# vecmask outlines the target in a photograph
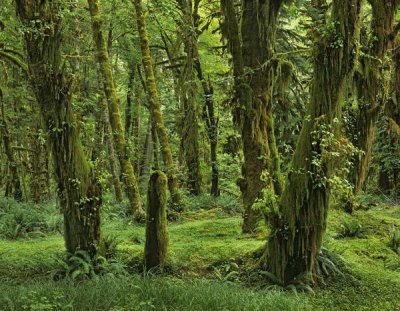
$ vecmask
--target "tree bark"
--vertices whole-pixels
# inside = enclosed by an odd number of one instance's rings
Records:
[[[97,56],[103,80],[104,88],[108,106],[110,123],[112,129],[114,141],[121,169],[123,183],[124,183],[130,204],[130,211],[136,218],[141,218],[143,213],[141,206],[140,195],[136,178],[134,172],[133,166],[130,160],[123,127],[117,95],[116,93],[114,79],[106,43],[103,31],[103,27],[102,18],[100,14],[98,2],[97,0],[88,0],[90,15],[91,15],[93,36],[97,49]]]
[[[182,209],[181,200],[181,196],[179,191],[177,178],[175,172],[173,159],[167,132],[164,124],[164,120],[161,111],[161,106],[156,84],[153,68],[148,37],[146,27],[142,4],[142,0],[132,0],[136,10],[136,18],[141,48],[143,66],[145,71],[147,91],[150,103],[150,110],[152,119],[155,123],[158,137],[161,148],[162,157],[167,170],[168,182],[168,187],[172,197],[172,201],[177,209]]]
[[[241,30],[237,20],[233,0],[221,0],[222,10],[225,17],[225,32],[228,38],[229,47],[233,60],[234,87],[236,104],[234,108],[234,119],[239,128],[242,138],[244,158],[242,169],[242,179],[238,182],[241,190],[245,210],[242,229],[244,233],[253,232],[262,214],[260,210],[253,209],[253,205],[257,199],[262,198],[262,189],[269,188],[271,198],[282,193],[282,184],[280,170],[280,160],[276,145],[272,112],[273,69],[273,60],[275,37],[279,13],[282,1],[278,0],[260,1],[242,1]],[[265,170],[268,176],[263,180],[262,175]]]
[[[28,57],[28,64],[31,84],[36,96],[45,127],[45,131],[49,133],[49,142],[51,146],[60,203],[64,217],[64,235],[67,252],[72,253],[78,250],[86,250],[92,257],[97,253],[100,242],[100,222],[101,190],[94,175],[92,165],[86,159],[76,126],[76,122],[72,109],[72,97],[73,79],[62,70],[61,48],[62,38],[61,5],[45,0],[33,0],[29,1],[15,0],[17,13],[25,28],[24,38]]]
[[[13,194],[14,199],[17,201],[22,201],[23,197],[23,192],[22,188],[19,174],[18,169],[18,165],[15,158],[14,153],[11,142],[11,137],[6,119],[4,105],[3,93],[1,89],[0,90],[1,115],[2,116],[1,121],[0,130],[3,141],[4,150],[7,158],[8,166],[10,172],[10,176],[11,180],[9,181],[10,187],[6,187],[6,196]]]
[[[166,260],[168,245],[167,218],[166,205],[167,207],[167,177],[162,171],[156,171],[151,175],[148,188],[146,226],[145,260],[145,267],[147,271],[156,268],[163,269]]]
[[[310,101],[307,114],[298,140],[285,187],[279,202],[278,212],[272,213],[270,218],[271,230],[265,256],[262,261],[264,266],[272,272],[283,285],[305,276],[307,281],[315,283],[317,279],[317,257],[321,248],[322,238],[326,228],[329,199],[329,187],[328,182],[331,172],[331,166],[329,160],[322,160],[318,166],[314,160],[323,159],[324,150],[323,139],[314,136],[325,128],[334,131],[335,125],[334,120],[340,116],[341,105],[346,82],[352,78],[353,70],[357,56],[357,43],[359,39],[359,28],[361,5],[361,0],[333,0],[330,19],[314,20],[314,26],[311,31],[314,35],[314,77],[311,88]],[[324,0],[314,0],[313,4],[320,16],[327,15],[326,10],[327,6]],[[332,35],[322,35],[318,30],[327,25],[336,25]],[[335,44],[338,37],[342,38],[341,44]]]
[[[352,141],[355,147],[364,152],[354,159],[354,167],[350,174],[350,179],[354,185],[354,194],[358,193],[362,190],[366,180],[372,153],[372,147],[374,138],[376,131],[376,126],[379,114],[383,109],[387,100],[389,88],[388,73],[390,69],[385,59],[393,43],[393,35],[395,15],[399,6],[400,1],[396,0],[383,1],[379,0],[368,0],[372,7],[371,40],[369,43],[370,48],[365,52],[365,56],[360,58],[360,64],[356,76],[356,86],[358,101],[358,110],[356,128],[357,132]]]

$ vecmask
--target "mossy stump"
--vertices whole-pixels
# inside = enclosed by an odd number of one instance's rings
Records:
[[[155,268],[162,270],[165,264],[168,246],[167,217],[167,190],[168,180],[166,175],[160,171],[155,171],[150,178],[148,189],[147,202],[146,229],[145,256],[145,269],[148,271]]]

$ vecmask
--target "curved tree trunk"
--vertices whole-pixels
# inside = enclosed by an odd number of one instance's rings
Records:
[[[130,212],[137,217],[141,217],[143,213],[141,207],[140,195],[137,182],[132,164],[130,160],[125,138],[124,128],[122,122],[118,100],[116,92],[112,70],[103,30],[102,18],[99,10],[98,1],[96,0],[88,0],[90,14],[92,21],[92,27],[94,40],[97,48],[97,57],[100,67],[100,71],[102,75],[105,95],[106,95],[109,112],[109,117],[116,149],[120,164],[123,182],[125,186],[130,205]]]
[[[73,78],[62,71],[61,48],[62,37],[61,30],[61,5],[45,0],[34,0],[28,1],[16,0],[17,13],[27,30],[34,28],[35,36],[28,30],[24,35],[28,58],[28,64],[32,87],[35,93],[46,130],[49,134],[49,141],[52,150],[55,174],[58,187],[58,193],[64,218],[64,234],[67,251],[73,253],[77,250],[85,250],[92,256],[97,253],[100,241],[100,220],[101,190],[94,175],[92,165],[86,159],[76,126],[75,118],[73,114],[71,93],[73,82]]]
[[[181,196],[179,191],[177,178],[175,172],[173,159],[167,132],[164,124],[164,120],[161,111],[161,106],[156,84],[153,68],[148,37],[146,29],[145,19],[141,0],[132,0],[136,10],[136,17],[141,47],[143,67],[145,71],[147,90],[150,103],[150,110],[153,122],[155,122],[157,134],[161,148],[161,151],[164,163],[167,169],[168,183],[168,187],[172,197],[172,201],[178,209],[182,208],[181,203]]]
[[[310,101],[307,114],[299,137],[286,184],[279,203],[279,212],[271,216],[271,231],[263,264],[285,285],[304,276],[312,283],[316,281],[317,268],[317,257],[321,248],[322,238],[326,228],[329,198],[329,186],[326,181],[330,176],[331,170],[329,160],[323,161],[324,146],[321,137],[315,137],[316,133],[320,133],[324,129],[334,130],[334,120],[339,117],[345,84],[352,76],[357,54],[357,43],[359,39],[359,26],[361,6],[361,0],[334,0],[330,18],[320,21],[314,21],[314,70],[314,77],[311,88]],[[317,32],[319,28],[329,24],[335,25],[336,36],[323,36]],[[327,15],[325,11],[327,7],[324,0],[314,0],[313,3],[320,16]],[[334,44],[337,36],[344,40],[341,45]]]

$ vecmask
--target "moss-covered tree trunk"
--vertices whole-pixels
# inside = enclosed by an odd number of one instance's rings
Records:
[[[146,86],[150,103],[150,111],[153,121],[155,122],[157,134],[161,148],[161,152],[164,163],[167,169],[168,183],[168,187],[172,197],[172,201],[177,208],[181,208],[181,196],[178,187],[178,183],[174,167],[174,163],[168,137],[168,135],[161,110],[161,106],[156,84],[153,68],[148,36],[147,33],[145,19],[142,2],[141,0],[132,0],[136,11],[136,18],[141,48],[143,66],[145,71],[146,81]]]
[[[180,35],[184,45],[185,57],[185,63],[176,82],[180,101],[182,106],[181,148],[182,146],[188,173],[187,182],[190,194],[199,195],[201,192],[201,187],[202,179],[200,167],[198,117],[197,86],[195,72],[195,60],[197,49],[197,39],[196,27],[194,23],[194,16],[199,13],[193,10],[193,0],[179,0],[178,5],[182,14],[182,18],[179,23]]]
[[[167,183],[168,181],[166,175],[160,171],[155,171],[150,178],[148,189],[147,203],[146,224],[145,260],[145,266],[146,270],[157,268],[163,269],[166,260],[168,245],[167,218]]]
[[[210,144],[211,175],[211,183],[210,194],[216,197],[220,195],[219,182],[219,169],[217,147],[218,149],[218,119],[215,114],[214,90],[210,78],[207,79],[204,75],[198,45],[200,30],[200,15],[199,10],[200,0],[195,0],[194,7],[194,11],[191,15],[194,30],[191,31],[192,35],[192,42],[193,60],[197,75],[202,87],[204,99],[203,108],[203,118],[206,125],[208,137]]]
[[[108,159],[113,185],[115,197],[118,202],[122,202],[124,197],[119,176],[120,176],[118,167],[117,158],[115,151],[113,136],[112,131],[109,120],[109,112],[105,97],[103,92],[101,100],[102,102],[102,115],[104,122],[103,121],[106,142]]]
[[[73,78],[65,73],[62,68],[61,47],[62,39],[61,4],[45,0],[15,0],[18,15],[24,26],[24,36],[28,59],[28,64],[31,84],[36,96],[42,117],[45,129],[49,136],[49,142],[52,151],[55,175],[58,187],[58,194],[64,218],[64,234],[67,251],[73,254],[77,249],[86,251],[92,256],[97,253],[100,241],[100,220],[101,190],[94,175],[92,165],[86,159],[77,129],[74,115],[72,109],[72,100]]]
[[[113,137],[121,169],[123,183],[124,183],[130,204],[130,212],[137,217],[141,217],[142,211],[141,206],[140,195],[137,182],[132,164],[130,160],[125,138],[124,128],[122,122],[118,98],[116,93],[114,79],[104,34],[102,17],[99,10],[98,0],[88,0],[89,10],[91,15],[93,36],[96,46],[98,63],[99,61],[100,70],[103,80],[104,90],[107,100],[110,123],[112,129]]]
[[[273,73],[273,57],[276,31],[279,13],[282,1],[278,0],[260,1],[242,1],[241,30],[236,17],[234,3],[230,0],[221,0],[222,10],[225,17],[225,31],[227,35],[230,49],[233,59],[233,71],[235,82],[235,97],[237,104],[234,110],[234,118],[240,129],[243,144],[244,162],[242,168],[242,179],[239,183],[245,208],[243,226],[243,232],[251,232],[255,229],[257,222],[261,215],[261,211],[253,209],[253,205],[257,199],[261,198],[263,188],[268,187],[272,196],[281,194],[282,188],[280,173],[280,162],[275,140],[272,109]],[[261,176],[265,170],[268,175],[264,180]]]
[[[149,117],[146,133],[146,135],[142,153],[143,153],[142,157],[142,161],[140,167],[141,168],[140,175],[140,184],[141,190],[145,189],[146,185],[147,187],[147,182],[150,175],[152,162],[153,162],[154,150],[154,142],[152,136],[152,132],[153,125],[152,127],[151,117]]]
[[[7,162],[10,174],[10,181],[6,182],[11,186],[6,188],[6,196],[12,195],[16,201],[21,201],[23,197],[23,192],[17,164],[11,142],[11,136],[9,131],[8,124],[6,119],[4,105],[3,92],[0,87],[0,98],[1,116],[0,131],[2,138],[5,154],[7,158]]]
[[[45,139],[42,134],[40,126],[40,122],[37,122],[37,125],[35,125],[34,131],[32,134],[31,141],[32,155],[30,160],[31,164],[30,166],[32,170],[32,175],[30,183],[30,196],[34,203],[40,203],[50,198],[51,187],[50,183],[49,160],[49,154],[47,146]]]
[[[353,68],[357,60],[358,50],[360,13],[362,0],[333,0],[330,15],[327,19],[314,20],[314,26],[311,30],[314,36],[313,79],[311,87],[310,102],[292,161],[286,184],[279,202],[279,211],[271,215],[271,231],[263,264],[267,268],[284,284],[303,278],[312,283],[316,281],[317,273],[317,257],[321,248],[322,238],[326,228],[329,198],[329,187],[328,182],[331,172],[329,160],[325,160],[324,132],[330,132],[334,131],[335,124],[334,120],[339,117],[346,82],[352,78]],[[312,3],[321,16],[327,15],[325,1],[317,0]],[[329,32],[324,34],[320,31],[329,25],[335,25]]]
[[[400,155],[400,37],[398,34],[394,43],[392,53],[393,68],[391,85],[390,89],[392,93],[387,102],[384,119],[382,123],[383,127],[379,136],[379,146],[384,147],[384,152],[381,152],[379,170],[378,184],[379,190],[386,194],[393,194],[398,195],[400,188],[400,167],[399,163]]]
[[[360,58],[360,63],[356,77],[356,85],[358,101],[357,122],[355,127],[357,131],[353,141],[354,145],[364,153],[354,159],[354,167],[351,172],[350,178],[354,185],[354,195],[361,191],[366,180],[372,153],[372,146],[376,130],[376,126],[379,114],[383,109],[387,99],[389,88],[388,80],[390,67],[387,62],[388,53],[392,47],[394,36],[394,28],[395,14],[400,4],[400,0],[391,0],[387,1],[375,0],[368,0],[372,8],[371,39],[368,45],[370,48],[364,51],[365,55]]]
[[[141,148],[140,144],[141,124],[141,116],[140,112],[141,106],[141,94],[136,82],[136,66],[130,62],[130,69],[129,73],[128,82],[127,101],[125,111],[125,135],[128,145],[132,143],[134,151],[135,156],[134,161],[134,168],[136,177],[139,178],[140,172],[140,164]]]

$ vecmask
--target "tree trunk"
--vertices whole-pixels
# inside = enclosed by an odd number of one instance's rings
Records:
[[[358,111],[356,128],[357,132],[353,140],[353,144],[364,152],[354,159],[354,167],[351,172],[350,179],[354,185],[354,194],[358,193],[362,190],[366,180],[372,153],[372,146],[376,130],[376,125],[379,113],[383,109],[387,99],[389,88],[389,82],[386,78],[391,75],[387,73],[390,68],[386,62],[387,53],[391,49],[394,37],[393,35],[395,15],[400,4],[400,0],[391,0],[387,1],[375,0],[368,0],[372,7],[371,40],[369,43],[370,49],[365,53],[366,57],[360,57],[360,65],[356,77],[356,85],[358,100]]]
[[[253,209],[253,205],[257,199],[262,198],[262,192],[264,188],[269,189],[271,199],[282,192],[282,186],[279,155],[276,146],[272,110],[273,70],[273,60],[275,37],[279,13],[282,1],[278,0],[260,1],[243,1],[241,30],[239,33],[239,25],[235,13],[234,5],[232,0],[221,0],[222,10],[225,16],[226,31],[233,60],[233,68],[236,105],[234,109],[234,118],[240,130],[243,144],[244,160],[242,168],[242,178],[239,182],[245,210],[244,215],[243,232],[248,233],[254,231],[262,214],[260,210]],[[262,178],[263,171],[267,172],[266,178]]]
[[[112,178],[115,197],[118,202],[122,202],[124,197],[123,192],[121,187],[120,176],[117,163],[117,158],[115,153],[114,142],[113,138],[112,131],[109,120],[109,113],[107,104],[105,99],[102,95],[102,116],[104,119],[104,128],[107,148],[108,160]]]
[[[4,150],[7,158],[8,166],[10,173],[10,177],[11,179],[9,183],[11,187],[6,187],[6,196],[10,196],[12,192],[15,201],[22,201],[23,195],[20,178],[18,170],[18,165],[15,159],[14,155],[14,151],[11,144],[11,136],[8,127],[5,114],[3,94],[1,88],[0,91],[1,113],[2,116],[0,128],[3,141]]]
[[[141,169],[140,174],[140,183],[142,191],[146,186],[145,183],[147,184],[148,179],[150,175],[152,162],[153,162],[154,150],[154,142],[152,137],[153,135],[153,128],[151,120],[151,116],[150,116],[148,121],[147,130],[143,151],[142,162],[140,166]]]
[[[142,0],[133,0],[136,11],[136,17],[141,49],[143,66],[145,71],[147,89],[150,103],[150,110],[152,118],[156,125],[157,134],[161,148],[161,151],[164,163],[167,169],[168,183],[168,187],[172,197],[172,201],[177,209],[181,209],[181,196],[179,191],[177,178],[175,172],[173,159],[167,132],[164,124],[164,120],[161,111],[161,106],[156,84],[153,68],[148,37],[146,27],[142,4]]]
[[[384,127],[379,137],[379,144],[385,149],[382,155],[386,158],[380,161],[379,169],[380,167],[378,183],[379,190],[386,194],[390,194],[391,193],[397,195],[400,186],[398,182],[400,175],[399,154],[400,156],[400,50],[400,37],[398,34],[394,42],[392,58],[394,70],[393,70],[391,86],[391,95],[387,103],[385,111]]]
[[[97,0],[88,0],[90,15],[91,15],[92,23],[93,36],[97,49],[97,57],[100,67],[100,71],[102,75],[104,87],[104,91],[106,96],[109,112],[110,123],[113,135],[113,138],[120,163],[121,171],[128,198],[130,203],[130,212],[136,217],[141,218],[143,213],[141,207],[140,195],[133,167],[129,157],[129,153],[126,143],[124,129],[122,122],[118,100],[115,88],[114,80],[111,65],[103,31],[102,17],[101,17]]]
[[[166,260],[168,244],[167,219],[167,214],[166,210],[167,202],[167,177],[162,171],[156,171],[151,175],[148,189],[146,223],[145,261],[145,267],[147,271],[156,268],[163,269]]]
[[[27,30],[24,35],[28,58],[28,64],[32,87],[35,93],[45,127],[45,131],[49,133],[49,142],[52,148],[55,175],[58,186],[58,193],[62,210],[64,214],[64,234],[67,251],[73,253],[78,250],[87,251],[92,257],[97,253],[100,241],[100,220],[101,190],[94,175],[91,163],[86,159],[76,126],[76,122],[72,110],[72,94],[73,78],[62,71],[61,46],[62,39],[61,6],[50,1],[42,0],[35,0],[29,1],[15,0],[18,15]],[[31,27],[34,27],[34,35],[32,35]]]
[[[44,137],[42,137],[40,129],[38,125],[37,125],[33,134],[31,138],[31,143],[32,149],[31,162],[32,174],[30,186],[31,192],[31,197],[34,203],[38,203],[42,202],[50,197],[50,182],[48,156],[48,149],[44,140]]]
[[[297,279],[305,278],[312,283],[316,283],[317,271],[317,257],[321,248],[322,238],[326,228],[329,198],[329,187],[328,182],[331,172],[329,159],[324,159],[325,148],[322,138],[314,135],[323,135],[324,130],[334,131],[335,124],[334,120],[339,117],[346,82],[352,78],[353,68],[356,62],[357,48],[357,43],[359,39],[359,26],[361,6],[361,0],[333,0],[331,18],[316,21],[313,29],[314,35],[314,77],[311,88],[310,101],[307,114],[299,137],[286,184],[279,202],[279,212],[272,213],[270,218],[271,230],[263,265],[273,273],[282,284],[287,284]],[[325,1],[319,0],[313,2],[315,9],[319,12],[319,16],[327,15]],[[323,36],[317,31],[327,25],[336,25],[332,36]],[[338,37],[342,38],[341,45],[335,44]]]
[[[197,32],[194,17],[199,12],[193,11],[193,4],[192,0],[179,0],[178,3],[182,14],[182,18],[179,24],[179,28],[184,45],[184,49],[186,56],[184,67],[177,82],[178,82],[179,97],[183,110],[183,115],[181,137],[182,143],[188,175],[187,182],[190,193],[194,195],[200,195],[201,191],[201,185],[202,179],[200,167],[198,119],[197,87],[195,73],[195,59],[198,55],[197,48]]]

